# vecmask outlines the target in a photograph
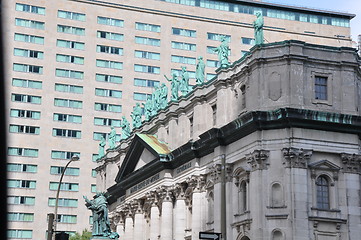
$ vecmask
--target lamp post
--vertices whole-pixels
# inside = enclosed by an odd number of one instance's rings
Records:
[[[73,155],[71,159],[69,161],[65,166],[62,171],[61,177],[60,178],[56,195],[54,215],[52,217],[52,214],[48,214],[49,218],[48,231],[47,240],[52,240],[53,233],[56,233],[57,219],[58,204],[59,196],[61,185],[63,178],[65,172],[70,163],[74,161],[79,161],[79,156],[77,155]]]

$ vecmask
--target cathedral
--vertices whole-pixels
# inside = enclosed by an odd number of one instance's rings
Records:
[[[221,238],[229,240],[266,239],[323,240],[360,239],[361,234],[360,179],[361,152],[360,147],[361,121],[361,61],[355,49],[311,44],[294,40],[256,45],[245,56],[226,67],[217,68],[217,76],[207,82],[193,86],[192,91],[176,100],[171,100],[166,107],[133,131],[129,138],[120,141],[115,148],[107,150],[104,157],[98,159],[97,174],[97,190],[109,192],[109,214],[113,229],[125,240],[200,240],[200,233],[221,234]]]

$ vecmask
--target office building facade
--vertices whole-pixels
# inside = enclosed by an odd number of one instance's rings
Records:
[[[169,86],[163,75],[170,77],[172,72],[179,74],[182,66],[186,66],[191,78],[191,84],[195,85],[194,76],[197,56],[203,56],[206,63],[206,79],[212,79],[218,66],[218,59],[213,49],[219,45],[221,36],[226,36],[230,47],[230,61],[235,61],[248,51],[253,43],[253,23],[256,11],[264,13],[264,34],[266,43],[289,39],[295,39],[318,44],[324,44],[337,47],[351,45],[349,22],[354,15],[248,1],[209,1],[203,0],[191,1],[89,1],[70,1],[20,0],[2,2],[4,39],[5,72],[7,110],[5,114],[8,121],[8,166],[9,238],[25,238],[42,239],[46,237],[47,214],[54,211],[56,189],[62,169],[73,154],[80,154],[80,162],[72,162],[65,174],[60,194],[57,230],[61,231],[74,232],[89,228],[90,212],[83,205],[82,195],[91,196],[96,190],[95,170],[99,140],[109,132],[112,125],[116,128],[119,142],[121,116],[129,117],[135,104],[144,102],[159,84],[165,82]]]

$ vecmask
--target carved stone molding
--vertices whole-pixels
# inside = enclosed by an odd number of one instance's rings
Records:
[[[310,159],[312,155],[312,150],[310,150],[294,148],[290,147],[292,148],[286,148],[282,149],[283,156],[285,161],[282,163],[288,168],[307,168],[307,164]]]
[[[267,150],[256,150],[251,153],[246,155],[246,159],[248,164],[250,164],[252,171],[257,170],[266,170],[269,164],[269,151]]]
[[[341,153],[342,167],[342,171],[348,173],[353,173],[360,174],[361,160],[361,155],[355,154],[353,154]]]
[[[174,198],[174,194],[173,192],[174,188],[170,186],[162,186],[156,190],[158,195],[158,197],[161,202],[168,201],[168,202],[172,202]]]
[[[184,200],[185,199],[185,195],[186,183],[176,183],[173,188],[173,194],[176,200],[180,199]]]
[[[141,215],[143,212],[143,210],[144,200],[140,199],[135,199],[130,201],[130,205],[134,214],[140,213]]]

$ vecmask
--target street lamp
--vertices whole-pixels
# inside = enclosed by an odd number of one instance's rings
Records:
[[[77,155],[73,155],[71,159],[69,161],[65,166],[62,171],[61,177],[60,178],[56,195],[54,215],[52,214],[48,214],[49,217],[48,222],[49,220],[48,227],[48,231],[47,240],[52,240],[52,237],[53,233],[56,233],[57,220],[58,202],[61,184],[63,179],[64,174],[67,168],[71,162],[75,161],[79,161],[79,155],[75,154]]]

